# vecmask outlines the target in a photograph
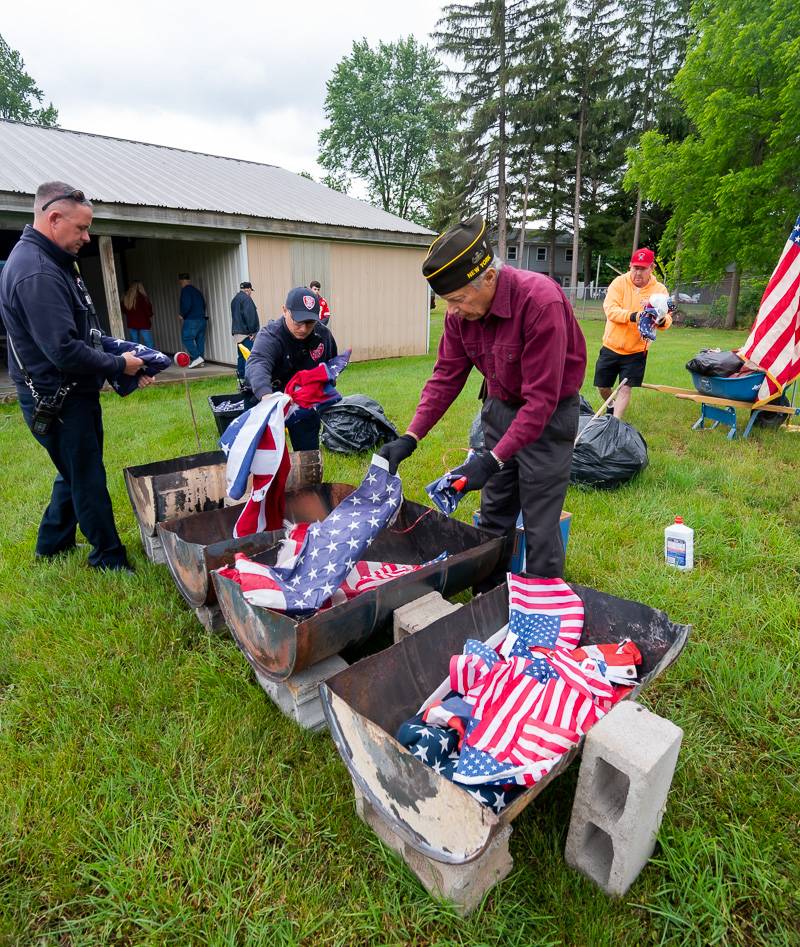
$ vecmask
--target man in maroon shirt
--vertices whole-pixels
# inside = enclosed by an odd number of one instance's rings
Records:
[[[526,571],[545,577],[559,577],[563,575],[564,553],[559,527],[560,515],[569,480],[574,440],[578,430],[578,394],[586,369],[586,343],[570,305],[559,286],[545,275],[502,266],[487,241],[485,223],[479,214],[439,236],[431,246],[422,270],[432,289],[448,303],[436,365],[421,394],[419,406],[405,434],[380,449],[392,470],[415,450],[418,443],[440,419],[462,389],[473,365],[484,375],[487,395],[481,415],[486,449],[473,453],[465,463],[452,472],[466,478],[465,490],[481,490],[481,526],[493,534],[507,536],[506,555],[496,571],[477,591],[485,591],[504,580],[520,508],[526,532]]]

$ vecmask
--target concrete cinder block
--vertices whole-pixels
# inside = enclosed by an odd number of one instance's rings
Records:
[[[201,606],[194,609],[196,617],[206,630],[213,632],[221,631],[227,628],[225,620],[220,608],[216,603],[210,606]]]
[[[484,853],[469,863],[458,865],[453,865],[436,861],[420,853],[398,836],[363,795],[354,783],[356,810],[358,815],[389,848],[393,849],[420,881],[429,893],[452,903],[459,914],[465,917],[477,908],[488,891],[508,875],[514,866],[509,850],[509,841],[512,830],[510,826],[503,826]]]
[[[648,861],[654,849],[684,732],[670,721],[656,715],[633,701],[622,701],[586,735],[565,853],[567,863],[587,876],[608,894],[617,897],[624,895]]]
[[[275,682],[255,672],[259,684],[271,699],[285,715],[293,719],[303,728],[315,731],[323,730],[326,726],[319,691],[319,684],[348,667],[348,663],[338,655],[334,655],[294,675],[282,682]]]
[[[166,564],[166,558],[160,538],[156,535],[147,535],[140,526],[140,536],[144,552],[148,559],[155,564]]]
[[[444,599],[440,593],[434,591],[418,598],[395,610],[393,620],[394,643],[396,643],[403,638],[415,633],[428,625],[460,608],[461,604],[454,604]]]

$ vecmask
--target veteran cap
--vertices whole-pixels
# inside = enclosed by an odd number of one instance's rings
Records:
[[[444,295],[462,288],[482,274],[491,263],[494,255],[486,235],[486,224],[481,215],[477,214],[441,234],[431,245],[422,268],[423,274],[434,292],[438,295]]]

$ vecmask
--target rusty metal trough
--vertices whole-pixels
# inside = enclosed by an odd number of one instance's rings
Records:
[[[467,638],[486,640],[508,621],[508,591],[504,584],[382,652],[367,657],[321,684],[322,702],[329,729],[356,788],[389,829],[405,844],[433,861],[461,866],[480,857],[498,836],[545,787],[569,766],[580,747],[568,752],[547,776],[521,795],[499,814],[477,801],[469,792],[428,767],[393,738],[400,724],[413,715],[447,675],[450,656],[461,652]],[[581,644],[619,641],[629,636],[642,652],[641,680],[632,697],[661,674],[678,657],[686,642],[691,627],[672,623],[664,613],[634,602],[575,585],[573,589],[585,603],[585,625]]]
[[[240,503],[158,523],[157,530],[167,564],[179,590],[189,606],[196,609],[216,603],[216,596],[209,572],[233,562],[235,553],[240,552],[251,557],[277,544],[283,536],[283,530],[260,533],[240,539],[233,539],[233,530],[244,504]],[[286,518],[297,523],[325,517],[329,500],[321,498],[319,491],[303,489],[322,481],[322,462],[319,450],[290,453],[292,465],[287,481]],[[354,488],[346,487],[348,493]]]
[[[390,620],[396,608],[432,591],[448,596],[467,588],[490,574],[502,554],[503,541],[477,528],[447,517],[424,506],[405,500],[392,527],[384,529],[370,546],[367,555],[370,560],[422,565],[447,550],[448,558],[365,592],[350,601],[302,620],[295,619],[285,614],[248,604],[238,584],[213,572],[212,576],[218,602],[230,631],[249,662],[257,673],[273,681],[284,681],[292,675],[367,639]],[[302,517],[308,521],[322,519],[355,488],[343,484],[322,484],[317,490],[321,505],[316,516]],[[275,564],[278,548],[276,544],[254,557],[256,561],[271,565]]]

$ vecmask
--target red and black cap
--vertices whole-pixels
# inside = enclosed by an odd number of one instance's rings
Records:
[[[438,295],[445,295],[460,289],[481,275],[491,263],[494,255],[486,234],[486,224],[481,215],[477,214],[446,231],[436,238],[430,247],[422,268],[423,274],[434,292]]]

